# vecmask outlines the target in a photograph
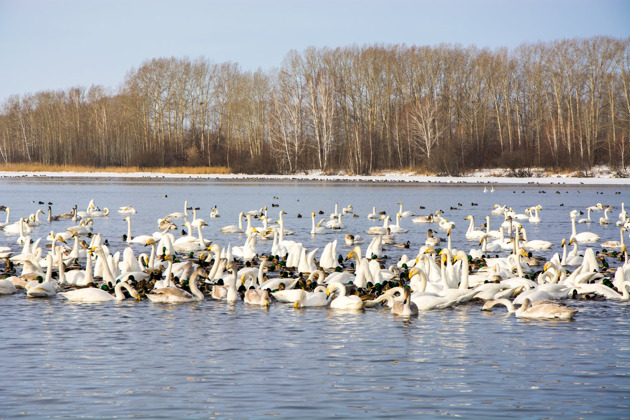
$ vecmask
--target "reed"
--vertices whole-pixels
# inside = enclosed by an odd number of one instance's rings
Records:
[[[188,167],[184,166],[176,167],[114,167],[115,166],[100,167],[76,165],[47,165],[39,163],[10,163],[0,165],[0,171],[7,172],[75,172],[79,173],[86,172],[100,172],[123,173],[157,173],[180,174],[192,174],[196,175],[211,174],[230,174],[231,172],[229,168],[221,166],[213,167]]]

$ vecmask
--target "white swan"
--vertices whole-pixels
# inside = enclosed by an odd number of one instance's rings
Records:
[[[140,300],[140,296],[136,290],[129,284],[121,281],[115,287],[115,296],[113,296],[108,292],[99,288],[92,287],[77,289],[59,293],[59,295],[63,296],[69,301],[73,302],[94,303],[111,301],[115,300],[120,301],[127,299],[121,288],[125,288],[133,298]]]
[[[400,221],[402,217],[401,213],[397,213],[396,218],[396,223],[393,225],[389,226],[391,233],[397,234],[398,233],[404,233],[408,232],[408,229],[405,229],[400,226]]]
[[[474,222],[474,216],[470,215],[466,216],[466,220],[470,220],[469,226],[467,231],[465,235],[467,239],[472,240],[478,240],[486,236],[486,232],[482,231],[484,230],[475,229]]]
[[[336,292],[339,294],[330,302],[330,308],[334,309],[357,310],[361,310],[364,308],[364,304],[360,297],[355,295],[347,295],[346,286],[337,282],[328,284],[327,291],[330,295]]]
[[[367,215],[367,218],[372,220],[380,218],[377,212],[375,207],[373,207],[372,212]]]
[[[46,298],[56,296],[58,287],[55,280],[52,279],[52,272],[53,258],[52,254],[48,254],[47,259],[48,265],[45,280],[41,282],[38,280],[30,282],[26,285],[27,293],[27,297],[38,298]]]
[[[582,232],[578,234],[576,231],[576,215],[572,213],[571,217],[572,231],[570,238],[577,240],[580,243],[591,243],[599,241],[600,237],[596,234],[591,232]]]
[[[507,308],[509,313],[514,313],[516,317],[540,319],[572,319],[578,311],[565,305],[556,302],[540,301],[533,305],[529,299],[524,299],[522,306],[516,310],[514,306],[508,299],[497,299],[488,301],[483,305],[482,310],[489,310],[493,307],[500,304],[505,305]]]
[[[387,233],[387,229],[389,226],[389,221],[392,219],[388,216],[385,216],[383,226],[373,226],[369,228],[366,232],[367,234],[372,235],[383,235]]]
[[[312,222],[311,235],[321,234],[325,234],[327,232],[326,227],[316,224],[315,217],[316,212],[312,212]]]
[[[243,221],[242,221],[245,216],[244,212],[240,212],[238,218],[238,225],[228,225],[221,228],[221,232],[224,233],[242,233],[244,232],[243,225]]]
[[[601,246],[605,248],[622,248],[625,246],[624,239],[624,233],[627,229],[623,226],[621,226],[620,229],[620,240],[618,241],[606,241],[601,243]]]
[[[6,279],[2,279],[1,281],[0,279],[0,295],[5,295],[14,294],[17,290],[14,284],[11,280]]]
[[[327,293],[326,288],[322,286],[318,286],[313,292],[307,292],[298,288],[296,291],[297,298],[294,302],[294,308],[298,309],[305,307],[324,307],[329,305],[331,301],[332,296]]]
[[[399,207],[400,205],[398,215],[399,213],[401,217],[411,217],[416,215],[413,212],[409,211],[403,211],[403,204],[401,200],[399,203],[398,201]]]
[[[126,205],[128,206],[122,206],[117,209],[118,213],[123,214],[134,214],[137,212],[135,208],[130,205]]]
[[[604,209],[604,217],[601,217],[599,220],[600,225],[607,225],[611,223],[611,219],[608,218],[608,213],[612,212],[612,207],[608,206]]]
[[[154,290],[146,295],[148,299],[155,303],[170,303],[172,304],[199,301],[204,299],[203,293],[198,289],[197,282],[197,278],[204,270],[199,266],[193,273],[193,274],[189,280],[190,293],[176,286],[170,286]]]
[[[534,213],[532,216],[530,212],[530,216],[528,221],[531,223],[540,223],[541,221],[541,219],[539,215],[539,210],[541,210],[543,208],[539,205],[535,206],[532,210]]]
[[[519,230],[523,237],[523,241],[519,244],[521,248],[528,251],[539,250],[545,250],[550,248],[554,245],[552,242],[544,240],[528,240],[526,230],[521,226],[519,226]]]

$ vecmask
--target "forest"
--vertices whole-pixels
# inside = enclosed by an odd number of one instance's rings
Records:
[[[630,153],[630,38],[592,37],[523,45],[513,48],[484,49],[446,44],[434,46],[371,45],[289,51],[278,67],[268,71],[244,71],[235,62],[213,63],[209,58],[153,58],[129,70],[117,89],[97,85],[11,96],[0,104],[0,165],[22,163],[127,167],[225,167],[231,172],[256,173],[293,173],[316,169],[325,173],[371,174],[387,170],[413,171],[457,176],[472,169],[501,167],[523,172],[532,167],[588,172],[594,165],[606,165],[625,175]]]

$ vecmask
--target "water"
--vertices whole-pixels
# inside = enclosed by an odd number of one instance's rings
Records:
[[[0,298],[0,378],[0,418],[32,417],[141,418],[228,418],[275,417],[408,418],[452,416],[471,418],[628,418],[630,410],[630,333],[627,303],[608,301],[570,301],[580,311],[573,322],[548,322],[519,319],[503,314],[482,312],[478,303],[423,313],[409,321],[392,316],[387,309],[369,309],[361,313],[344,313],[315,308],[296,310],[291,306],[274,303],[266,310],[239,303],[232,305],[211,300],[183,305],[156,305],[147,301],[98,304],[72,304],[62,298],[28,299],[20,293]],[[294,238],[312,249],[346,233],[363,233],[373,223],[364,217],[374,206],[394,216],[402,199],[404,208],[422,215],[441,208],[448,219],[458,223],[453,235],[453,247],[467,250],[477,244],[464,238],[468,213],[477,217],[477,226],[495,203],[506,204],[521,213],[526,206],[542,204],[541,225],[524,224],[531,239],[546,239],[558,244],[547,252],[535,253],[547,258],[560,251],[559,240],[570,235],[569,211],[602,202],[616,207],[611,216],[616,219],[622,201],[630,199],[630,186],[497,186],[494,193],[483,194],[480,186],[349,183],[188,181],[156,180],[6,179],[0,181],[0,204],[11,206],[12,221],[44,207],[38,201],[53,202],[53,213],[68,211],[75,203],[84,209],[92,197],[98,206],[112,210],[108,219],[95,219],[95,229],[108,238],[113,250],[121,250],[127,226],[115,209],[131,203],[138,211],[131,226],[135,234],[154,232],[158,218],[173,211],[182,211],[186,199],[209,224],[203,235],[221,245],[244,243],[243,237],[218,233],[221,226],[235,223],[238,211],[267,207],[274,217],[284,208],[287,228],[296,232]],[[344,217],[347,229],[339,233],[310,238],[310,211],[332,212],[335,201],[341,207],[351,204],[359,218]],[[411,241],[411,249],[388,248],[386,252],[393,263],[403,252],[413,257],[425,239],[427,226],[402,220],[409,233],[397,235],[400,241]],[[36,237],[71,226],[72,222],[44,223],[30,235]],[[619,240],[619,229],[593,224],[587,228],[606,239]],[[0,244],[16,247],[14,238],[0,233]],[[209,219],[211,206],[218,205],[222,218]],[[258,243],[259,252],[269,252],[271,241]],[[493,229],[498,227],[501,217],[492,216]],[[350,251],[340,244],[340,253]]]

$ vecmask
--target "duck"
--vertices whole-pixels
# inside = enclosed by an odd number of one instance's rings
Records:
[[[483,304],[482,310],[488,310],[497,305],[504,305],[508,309],[508,313],[514,313],[516,317],[522,318],[543,319],[561,319],[566,320],[573,319],[575,315],[578,311],[566,305],[557,302],[545,301],[540,301],[533,305],[529,299],[524,299],[520,308],[516,309],[513,304],[509,299],[503,298],[499,299],[490,300]]]

